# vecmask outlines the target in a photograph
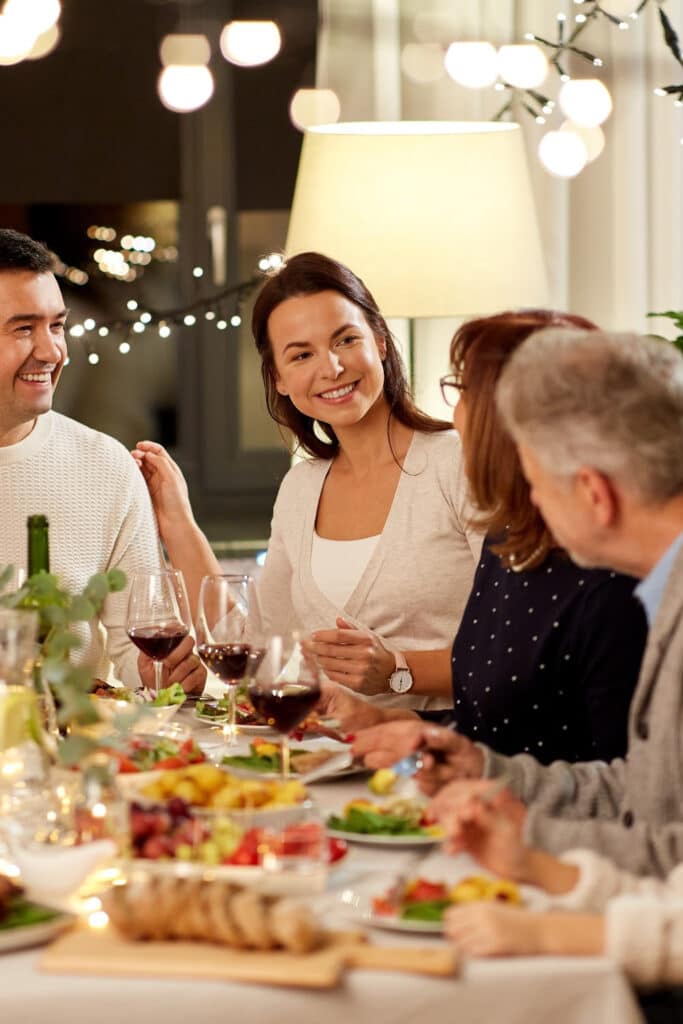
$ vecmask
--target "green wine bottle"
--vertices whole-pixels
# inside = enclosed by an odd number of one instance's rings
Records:
[[[30,515],[27,519],[28,543],[28,575],[32,576],[41,571],[49,573],[49,537],[48,532],[49,526],[47,517],[43,515]]]
[[[29,578],[41,572],[49,573],[49,525],[46,515],[30,515],[27,519],[28,547],[28,572]],[[55,741],[59,736],[55,697],[48,682],[43,676],[41,656],[39,652],[34,663],[33,674],[33,684],[36,694],[44,732]],[[38,629],[38,644],[40,649],[47,636],[48,628],[40,622]]]

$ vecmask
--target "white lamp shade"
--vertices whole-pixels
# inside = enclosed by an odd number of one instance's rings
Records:
[[[520,126],[515,124],[484,122],[368,122],[318,126],[305,132],[286,244],[287,256],[307,250],[319,251],[346,264],[366,282],[385,316],[429,317],[483,314],[511,307],[543,305],[548,298],[544,263]]]

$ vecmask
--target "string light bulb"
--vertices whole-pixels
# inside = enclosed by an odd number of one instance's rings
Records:
[[[468,88],[477,89],[489,87],[494,83],[498,75],[498,58],[496,50],[490,42],[454,42],[449,46],[444,59],[446,70],[450,77],[459,84]]]
[[[582,125],[569,120],[565,120],[560,127],[560,131],[568,131],[572,132],[582,139],[586,147],[587,155],[587,162],[593,162],[602,152],[605,145],[605,137],[602,129],[598,126],[590,126]]]
[[[546,56],[537,44],[502,45],[498,52],[498,72],[504,81],[515,87],[524,89],[535,88],[541,85],[547,77],[549,66]]]
[[[219,44],[221,52],[226,60],[237,66],[250,67],[261,65],[270,61],[279,53],[281,46],[281,34],[276,22],[267,20],[235,20],[226,24],[221,32]]]
[[[609,116],[612,110],[612,100],[609,92],[605,85],[598,79],[571,79],[562,86],[559,93],[559,104],[566,117],[579,124],[590,126],[596,126],[604,122]]]
[[[564,178],[571,178],[576,176],[584,167],[587,161],[587,149],[582,139],[573,132],[565,131],[550,131],[543,136],[539,144],[538,153],[542,164],[554,176]]]
[[[162,102],[167,108],[175,112],[184,113],[199,109],[210,99],[214,91],[214,78],[208,66],[211,53],[210,45],[207,37],[202,34],[172,34],[163,38],[160,48],[160,57],[164,67],[158,78],[157,89]]]

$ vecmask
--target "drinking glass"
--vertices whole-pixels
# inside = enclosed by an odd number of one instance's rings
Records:
[[[320,699],[320,669],[313,655],[303,647],[297,632],[286,636],[273,636],[265,642],[262,658],[249,685],[249,697],[255,709],[281,736],[281,775],[283,780],[289,778],[289,735],[304,719]]]
[[[236,689],[251,671],[256,652],[247,638],[247,620],[254,582],[249,575],[216,575],[206,575],[201,581],[196,628],[197,652],[207,670],[225,684],[228,707],[228,716],[223,731],[227,744],[234,744],[236,738],[235,717]]]
[[[46,782],[48,766],[43,745],[45,739],[41,723],[42,712],[33,683],[32,674],[37,652],[38,615],[35,611],[0,609],[0,818],[16,803],[31,796],[36,786],[40,789]]]
[[[146,655],[152,659],[154,664],[155,694],[160,692],[162,681],[162,663],[189,633],[191,623],[186,589],[182,573],[175,569],[150,573],[136,573],[133,577],[128,601],[127,622],[127,633],[132,642]]]

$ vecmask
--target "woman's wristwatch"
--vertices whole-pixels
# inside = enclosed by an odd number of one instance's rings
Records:
[[[404,694],[410,692],[414,685],[414,678],[402,653],[398,651],[394,652],[395,662],[395,669],[390,676],[388,682],[390,690],[397,694]]]

